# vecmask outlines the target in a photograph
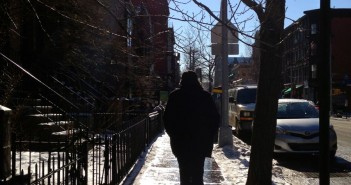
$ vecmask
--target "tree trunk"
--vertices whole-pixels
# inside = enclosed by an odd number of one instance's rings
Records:
[[[252,137],[252,142],[249,171],[248,174],[247,185],[271,185],[273,150],[275,137],[276,121],[277,107],[280,89],[281,89],[281,60],[280,41],[284,26],[285,5],[285,1],[279,0],[273,0],[271,1],[267,1],[266,10],[263,19],[260,20],[261,24],[260,37],[261,61],[257,97]]]

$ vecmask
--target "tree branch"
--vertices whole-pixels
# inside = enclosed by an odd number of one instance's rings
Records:
[[[259,3],[259,4],[252,0],[241,0],[244,4],[250,8],[255,11],[261,23],[264,21],[264,10],[262,6],[262,3]]]

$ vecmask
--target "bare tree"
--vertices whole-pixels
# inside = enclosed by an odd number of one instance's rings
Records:
[[[187,28],[187,29],[184,35],[177,35],[177,48],[179,52],[183,54],[184,58],[185,70],[191,70],[196,71],[196,69],[201,69],[202,73],[202,77],[205,81],[209,83],[208,91],[212,91],[212,86],[214,71],[215,64],[214,63],[214,57],[211,53],[209,45],[209,32],[205,32],[198,27],[191,26]]]
[[[259,184],[263,184],[267,185],[271,184],[272,168],[272,163],[276,125],[276,119],[278,100],[281,83],[280,78],[281,80],[281,37],[284,29],[285,7],[285,0],[266,0],[263,5],[262,1],[258,3],[252,0],[243,0],[244,3],[255,11],[260,21],[260,30],[259,34],[260,42],[260,70],[254,123],[253,128],[250,162],[247,185]]]

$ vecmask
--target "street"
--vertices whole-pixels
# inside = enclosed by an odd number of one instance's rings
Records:
[[[346,160],[350,162],[351,160],[351,121],[347,121],[344,119],[331,119],[331,123],[334,127],[335,131],[336,129],[338,140],[338,147],[337,156]]]

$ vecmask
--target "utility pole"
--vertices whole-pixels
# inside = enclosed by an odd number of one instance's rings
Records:
[[[193,69],[192,58],[192,47],[190,47],[189,54],[189,70],[195,70]]]
[[[222,41],[221,60],[222,66],[221,64],[222,70],[222,86],[221,107],[221,124],[219,130],[219,138],[218,143],[220,147],[222,147],[228,145],[233,145],[232,136],[232,131],[228,124],[228,103],[229,99],[228,94],[228,30],[227,26],[228,22],[227,15],[227,0],[222,0],[221,3],[221,9],[222,31]]]
[[[330,139],[329,135],[330,117],[330,95],[331,77],[330,42],[330,6],[330,0],[320,0],[320,33],[319,37],[320,43],[319,48],[320,54],[320,58],[318,61],[318,66],[317,70],[319,82],[319,92],[320,112],[319,116],[320,144],[320,168],[319,175],[320,185],[330,185],[330,170],[329,147]]]
[[[189,70],[195,71],[196,70],[195,67],[195,61],[196,63],[195,59],[195,55],[197,52],[196,50],[191,47],[190,46],[189,55]]]

